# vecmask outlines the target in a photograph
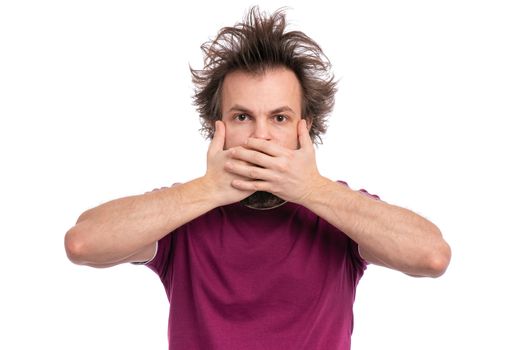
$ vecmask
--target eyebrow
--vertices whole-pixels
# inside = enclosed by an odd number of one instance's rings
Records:
[[[286,105],[277,108],[270,111],[269,114],[277,114],[283,112],[289,112],[293,114],[297,114],[288,106]],[[238,111],[243,112],[250,114],[254,114],[249,109],[243,106],[236,104],[230,108],[228,112],[234,111]]]

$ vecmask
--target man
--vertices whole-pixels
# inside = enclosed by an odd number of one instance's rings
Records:
[[[202,46],[206,57],[204,70],[192,70],[196,90],[195,101],[201,116],[203,129],[212,139],[208,150],[206,175],[191,181],[141,195],[117,199],[83,213],[65,238],[66,250],[72,262],[97,267],[106,267],[128,262],[145,264],[159,275],[170,301],[169,334],[170,349],[349,349],[353,324],[352,309],[356,286],[368,263],[378,264],[415,276],[438,276],[445,272],[450,259],[450,250],[436,226],[411,211],[388,204],[363,191],[353,191],[343,183],[331,181],[320,174],[315,162],[314,143],[325,130],[325,119],[333,106],[335,87],[328,62],[317,44],[301,32],[287,32],[284,13],[279,11],[268,17],[253,7],[243,23],[221,30],[216,39]]]

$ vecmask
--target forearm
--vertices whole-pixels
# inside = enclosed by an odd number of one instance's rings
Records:
[[[326,179],[322,178],[316,187],[304,200],[302,204],[326,220],[346,234],[357,243],[364,256],[373,262],[413,275],[426,276],[435,276],[443,273],[449,262],[450,251],[439,230],[434,224],[422,217],[406,209],[373,199],[368,196]]]
[[[123,260],[142,248],[160,239],[178,227],[201,215],[217,206],[203,177],[187,183],[141,195],[127,197],[111,201],[89,210],[80,216],[76,225],[68,231],[65,238],[68,254],[73,261],[82,264],[112,264]]]

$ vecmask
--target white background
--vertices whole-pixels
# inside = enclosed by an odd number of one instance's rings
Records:
[[[355,310],[354,349],[523,349],[522,256],[523,139],[524,93],[524,11],[520,1],[394,1],[340,2],[260,1],[261,8],[271,11],[286,4],[292,28],[302,30],[319,42],[330,59],[339,82],[338,98],[327,135],[317,152],[320,171],[330,178],[347,180],[352,188],[364,188],[387,201],[413,210],[436,223],[453,248],[453,260],[446,274],[438,279],[418,279],[378,267],[370,267],[359,285]],[[199,121],[191,102],[192,88],[188,66],[202,67],[200,45],[223,27],[241,20],[250,3],[240,2],[191,1],[183,5],[165,1],[2,1],[0,5],[0,216],[1,281],[0,296],[0,349],[166,349],[168,302],[158,277],[146,267],[128,265],[102,270],[73,265],[66,259],[62,238],[83,210],[114,198],[139,193],[203,175],[207,142],[198,134]]]

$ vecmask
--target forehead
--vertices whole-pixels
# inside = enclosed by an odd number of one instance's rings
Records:
[[[283,105],[288,105],[297,112],[300,112],[301,98],[301,86],[294,72],[286,68],[279,68],[266,69],[265,71],[258,73],[253,73],[242,71],[234,71],[226,75],[222,88],[221,100],[224,110],[233,105],[238,104],[250,104],[254,109],[274,108]]]

